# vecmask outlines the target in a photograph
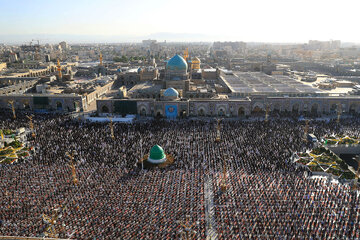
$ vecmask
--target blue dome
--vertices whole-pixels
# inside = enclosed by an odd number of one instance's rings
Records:
[[[183,57],[180,56],[180,55],[176,55],[170,59],[167,63],[166,68],[169,70],[187,70],[188,65],[187,64]]]
[[[165,97],[178,97],[179,94],[177,90],[173,88],[169,88],[165,90],[163,94],[164,94]]]

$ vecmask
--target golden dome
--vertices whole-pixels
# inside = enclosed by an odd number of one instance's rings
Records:
[[[201,62],[199,58],[197,57],[193,57],[191,62],[192,64],[192,69],[196,69],[196,70],[200,69],[200,66]]]
[[[201,62],[199,58],[197,57],[193,57],[192,59],[192,63],[200,63]]]

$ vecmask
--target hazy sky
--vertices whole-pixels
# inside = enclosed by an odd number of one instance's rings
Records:
[[[0,0],[0,42],[10,35],[38,34],[43,35],[98,35],[102,38],[120,36],[119,39],[126,40],[140,39],[155,36],[162,36],[156,33],[164,33],[185,34],[189,41],[196,40],[233,40],[271,42],[306,42],[310,39],[326,40],[335,39],[352,42],[360,42],[360,12],[360,1],[350,0],[335,1],[313,0],[210,0],[115,0],[62,0],[58,1],[48,0]]]

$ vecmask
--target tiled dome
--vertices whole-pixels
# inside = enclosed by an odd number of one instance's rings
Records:
[[[176,89],[172,88],[169,88],[165,90],[164,93],[164,97],[176,97],[176,99],[179,95],[178,91]]]
[[[170,59],[167,63],[166,68],[168,70],[187,70],[188,64],[187,66],[187,62],[184,59],[184,58],[179,55],[176,55]]]

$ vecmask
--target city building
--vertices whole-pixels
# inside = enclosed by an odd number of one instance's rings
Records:
[[[345,113],[360,113],[360,98],[357,96],[334,94],[328,91],[307,84],[293,77],[280,74],[270,75],[260,72],[235,72],[222,69],[215,69],[211,71],[203,69],[200,79],[192,79],[190,74],[192,70],[188,68],[188,64],[181,55],[176,55],[166,63],[164,78],[160,81],[151,81],[135,84],[128,92],[128,99],[122,99],[110,98],[97,101],[97,111],[99,115],[112,113],[121,115],[134,114],[149,116],[165,117],[171,119],[192,116],[206,116],[243,117],[253,115],[264,115],[265,111],[286,112],[291,112],[299,114],[311,114],[316,115],[331,114],[339,108]],[[348,87],[349,83],[342,81],[337,84]]]

